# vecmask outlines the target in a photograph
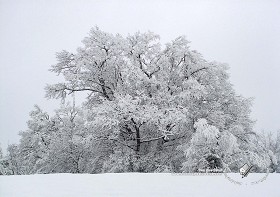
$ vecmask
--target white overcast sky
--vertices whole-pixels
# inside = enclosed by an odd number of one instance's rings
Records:
[[[29,113],[33,108],[34,104],[37,104],[50,113],[58,106],[58,101],[44,99],[44,88],[47,83],[54,83],[60,79],[48,71],[51,65],[56,63],[55,53],[64,49],[74,52],[81,44],[81,40],[86,36],[90,29],[96,25],[106,32],[119,33],[125,36],[139,30],[143,32],[149,30],[160,35],[164,44],[180,35],[185,35],[191,43],[191,48],[199,51],[206,59],[229,63],[231,80],[237,92],[246,97],[255,97],[252,109],[252,118],[257,120],[255,130],[265,130],[274,132],[280,128],[280,7],[280,1],[264,0],[233,0],[181,1],[177,0],[169,1],[116,1],[54,0],[36,0],[32,1],[0,0],[0,143],[4,149],[9,144],[18,142],[18,132],[27,128],[26,123],[29,117]]]

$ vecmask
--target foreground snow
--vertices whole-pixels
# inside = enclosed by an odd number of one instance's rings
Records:
[[[251,182],[258,180],[264,176],[264,174],[250,174],[247,178],[241,179],[239,174],[229,174],[228,176],[233,180],[242,181],[242,185],[235,184],[227,179],[224,175],[210,176],[194,176],[186,175],[160,174],[149,174],[128,173],[124,174],[59,174],[37,175],[4,176],[0,176],[0,196],[3,197],[90,197],[109,196],[132,197],[139,196],[143,197],[148,196],[175,197],[180,196],[184,197],[209,196],[221,197],[228,196],[226,197],[234,196],[239,197],[243,196],[250,197],[250,196],[259,197],[267,196],[272,197],[280,197],[280,192],[279,184],[280,182],[280,174],[269,174],[267,178],[260,183],[252,185]]]

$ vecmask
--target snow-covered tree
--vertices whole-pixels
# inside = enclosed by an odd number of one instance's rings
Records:
[[[269,158],[271,162],[269,167],[272,172],[280,172],[280,131],[279,131],[274,135],[270,132],[266,132],[262,131],[259,135],[258,137],[258,141],[269,154]]]
[[[7,151],[7,163],[6,167],[9,174],[14,175],[22,174],[21,167],[22,167],[21,162],[19,156],[19,150],[17,145],[16,144],[12,144],[8,146]]]
[[[4,168],[3,154],[2,152],[1,143],[0,145],[0,175],[2,175],[6,174]]]
[[[225,130],[221,132],[215,126],[209,125],[205,119],[199,119],[194,126],[196,130],[192,137],[190,143],[184,146],[180,147],[185,150],[187,160],[183,164],[183,170],[186,172],[190,172],[209,169],[222,169],[226,171],[236,171],[245,163],[249,163],[253,165],[255,171],[259,172],[263,170],[267,170],[271,164],[275,163],[274,155],[270,153],[268,149],[264,148],[258,139],[258,136],[255,134],[243,139],[247,141],[245,143],[239,142],[237,137],[229,131]]]
[[[253,121],[250,120],[250,101],[235,93],[228,79],[227,66],[216,62],[208,62],[197,52],[190,49],[189,43],[183,36],[179,37],[162,47],[158,36],[150,32],[131,35],[125,38],[119,35],[114,35],[106,33],[97,28],[93,28],[88,36],[83,40],[84,46],[79,48],[76,54],[64,51],[58,54],[58,63],[52,67],[51,71],[64,76],[65,82],[47,86],[47,97],[64,99],[67,95],[76,92],[89,92],[85,105],[87,120],[87,127],[91,132],[91,139],[97,142],[101,140],[114,143],[113,153],[110,157],[113,163],[120,159],[120,155],[124,155],[124,161],[131,162],[141,171],[138,160],[158,150],[152,146],[158,146],[160,141],[164,143],[171,138],[175,141],[181,139],[181,146],[186,148],[187,163],[192,154],[197,154],[200,150],[205,157],[201,157],[203,165],[211,165],[208,160],[221,160],[218,166],[222,167],[234,159],[233,155],[241,148],[241,144],[247,142],[250,136],[254,134],[252,130]],[[204,151],[197,148],[203,144]],[[204,138],[208,143],[202,142]],[[197,164],[198,160],[192,160]]]
[[[4,158],[3,157],[3,154],[1,144],[0,145],[0,159]]]
[[[83,136],[85,132],[84,128],[84,124],[83,120],[82,113],[78,108],[66,104],[61,106],[61,108],[56,111],[56,115],[52,118],[56,125],[56,132],[52,134],[52,139],[49,146],[48,158],[46,162],[48,167],[47,171],[52,172],[65,172],[78,173],[82,171],[81,163],[85,154],[85,148],[83,142],[84,139]]]
[[[163,46],[160,42],[160,37],[152,32],[142,33],[138,32],[132,35],[125,37],[104,32],[95,26],[83,41],[83,46],[78,48],[76,52],[64,51],[57,53],[57,64],[52,66],[51,71],[64,77],[64,81],[46,86],[46,97],[65,100],[66,96],[81,93],[88,95],[81,107],[72,106],[64,103],[56,112],[55,116],[51,117],[37,107],[31,114],[31,119],[28,123],[28,130],[21,133],[22,137],[20,143],[12,152],[18,154],[22,164],[20,168],[22,173],[32,173],[71,172],[75,173],[126,172],[130,171],[147,172],[192,172],[201,168],[206,169],[217,168],[235,172],[241,164],[240,158],[256,165],[259,172],[272,162],[272,156],[259,142],[252,128],[253,122],[250,118],[251,99],[246,99],[236,94],[229,80],[228,65],[205,60],[201,54],[194,50],[190,49],[189,43],[183,35]]]
[[[25,131],[20,132],[21,140],[20,138],[20,143],[18,146],[18,157],[21,161],[21,173],[26,174],[35,173],[37,172],[41,162],[45,160],[49,150],[49,146],[52,140],[52,134],[56,131],[55,122],[51,120],[50,116],[39,107],[40,106],[35,105],[34,109],[30,113],[30,119],[27,123],[28,129]]]

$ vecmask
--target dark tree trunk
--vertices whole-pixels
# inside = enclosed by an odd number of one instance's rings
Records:
[[[138,153],[140,150],[141,141],[140,140],[140,131],[138,127],[135,127],[136,131],[136,152]]]

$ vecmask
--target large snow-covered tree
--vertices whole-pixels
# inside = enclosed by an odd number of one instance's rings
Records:
[[[46,97],[65,100],[67,96],[81,93],[86,96],[81,107],[64,103],[56,110],[55,115],[51,117],[36,106],[30,114],[31,118],[28,122],[28,129],[20,134],[21,140],[19,145],[14,145],[9,147],[6,163],[11,173],[16,174],[69,172],[74,173],[129,172],[193,172],[203,169],[222,169],[228,171],[237,171],[240,166],[247,162],[253,163],[257,172],[264,171],[268,167],[273,168],[277,165],[273,153],[269,151],[252,128],[254,122],[250,118],[251,99],[247,99],[235,93],[232,85],[229,81],[228,66],[219,62],[205,60],[201,54],[194,50],[190,49],[189,43],[183,35],[162,46],[159,36],[151,32],[143,33],[138,32],[132,35],[125,37],[104,32],[95,26],[83,41],[83,46],[79,47],[76,52],[64,51],[57,53],[57,63],[51,67],[51,71],[63,76],[64,80],[58,84],[46,85]]]
[[[251,100],[236,94],[229,80],[227,71],[228,66],[220,63],[207,61],[196,51],[190,49],[188,42],[183,35],[162,47],[159,36],[150,32],[131,35],[125,38],[119,35],[113,35],[102,31],[96,27],[91,30],[89,36],[83,40],[83,46],[77,49],[76,54],[64,51],[57,54],[58,63],[52,67],[51,71],[64,76],[65,82],[47,86],[47,98],[64,98],[68,95],[77,92],[89,92],[84,104],[87,118],[86,128],[91,131],[91,139],[95,141],[110,141],[115,145],[110,156],[112,165],[124,157],[127,164],[126,170],[131,165],[131,169],[141,171],[139,164],[139,159],[156,152],[159,146],[168,147],[178,154],[185,152],[185,163],[192,168],[182,167],[187,171],[191,171],[199,167],[201,161],[204,167],[215,167],[233,169],[229,164],[237,157],[243,156],[247,158],[248,154],[243,152],[248,149],[250,139],[253,134],[252,128],[253,122],[250,118],[250,110]],[[171,164],[167,162],[165,168],[169,168]],[[179,145],[177,149],[170,148]]]

